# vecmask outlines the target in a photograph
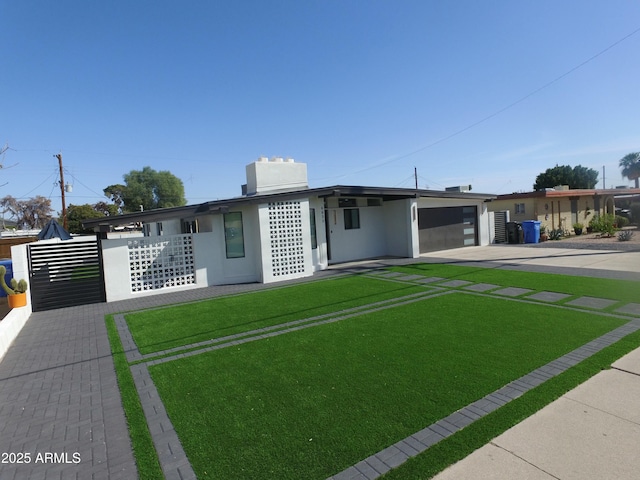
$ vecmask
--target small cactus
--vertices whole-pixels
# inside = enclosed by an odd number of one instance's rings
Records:
[[[630,230],[623,230],[618,233],[618,241],[630,241],[634,234],[634,232]]]
[[[24,293],[26,292],[28,287],[27,284],[26,280],[22,279],[18,280],[17,282],[15,278],[11,278],[11,285],[12,291],[13,289],[15,293]]]
[[[6,268],[4,265],[0,265],[0,285],[5,291],[9,295],[13,295],[26,292],[28,287],[26,280],[22,279],[18,281],[14,278],[11,279],[11,288],[7,285],[5,280]]]

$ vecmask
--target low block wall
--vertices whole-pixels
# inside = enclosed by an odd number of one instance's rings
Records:
[[[0,360],[1,362],[8,349],[28,320],[31,314],[31,306],[29,296],[28,296],[28,305],[24,307],[12,309],[0,322]]]

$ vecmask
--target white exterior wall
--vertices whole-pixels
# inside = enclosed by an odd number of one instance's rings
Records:
[[[260,234],[256,206],[248,206],[239,208],[230,209],[228,213],[241,212],[242,216],[245,257],[239,258],[226,258],[226,248],[224,228],[224,215],[213,215],[213,245],[196,250],[196,261],[200,262],[199,256],[208,256],[213,246],[213,252],[217,251],[217,269],[220,273],[216,275],[214,283],[208,283],[210,285],[234,284],[255,282],[260,281],[260,254],[258,240]],[[206,259],[210,263],[213,259]]]
[[[128,239],[102,239],[102,247],[104,271],[104,277],[107,302],[132,298],[135,298],[131,291],[131,279],[129,265]],[[159,293],[157,290],[150,293]]]
[[[114,239],[102,240],[102,245],[104,272],[104,277],[107,302],[122,300],[160,294],[178,290],[184,290],[208,286],[206,282],[206,276],[202,276],[198,271],[198,258],[196,253],[194,267],[196,280],[195,283],[184,285],[132,292],[132,285],[128,242],[135,239],[126,239]],[[144,237],[150,239],[166,240],[167,236],[156,236]]]
[[[245,242],[245,257],[226,259],[223,216],[219,215],[214,216],[215,231],[193,234],[196,268],[196,281],[199,286],[205,286],[259,282],[259,276],[256,269],[255,248],[247,245],[247,233],[245,215],[243,212],[243,226]]]
[[[11,309],[4,318],[0,322],[0,360],[1,360],[28,320],[32,312],[32,306],[30,292],[31,291],[27,290],[27,305],[23,307]],[[27,244],[16,245],[11,247],[13,277],[17,279],[29,279],[27,249]]]
[[[494,243],[495,239],[495,217],[489,212],[487,203],[484,202],[478,205],[478,212],[479,218],[478,225],[479,229],[478,234],[478,239],[479,245],[484,246]]]
[[[389,201],[383,204],[387,250],[387,255],[403,257],[416,258],[419,254],[418,226],[417,219],[417,207],[415,198],[403,200]]]
[[[199,232],[212,232],[214,231],[213,226],[213,220],[214,216],[212,215],[203,215],[205,216],[201,216],[197,217]]]
[[[309,213],[309,202],[307,198],[300,200],[275,202],[268,204],[261,204],[258,208],[258,215],[261,261],[262,283],[268,283],[302,277],[311,276],[314,272],[311,244]]]
[[[316,228],[317,248],[311,250],[313,271],[326,270],[328,267],[327,244],[325,218],[324,200],[316,197],[309,200],[310,207],[315,209]]]
[[[344,208],[328,208],[331,256],[331,263],[338,263],[387,255],[387,239],[384,207],[380,206],[370,207],[362,206],[348,208],[359,208],[360,228],[346,230],[344,224]]]
[[[164,293],[171,291],[205,287],[215,285],[246,283],[260,281],[260,273],[258,268],[260,264],[259,245],[256,240],[259,236],[258,232],[256,207],[248,206],[231,212],[241,211],[243,218],[243,229],[245,256],[241,258],[226,258],[226,252],[223,215],[210,215],[202,218],[203,223],[211,227],[212,231],[192,234],[194,255],[195,284],[184,285],[137,292],[132,292],[128,242],[130,238],[102,240],[103,250],[105,285],[108,302]],[[166,241],[168,234],[155,238]],[[169,223],[179,225],[179,221]],[[146,237],[150,239],[156,236]]]

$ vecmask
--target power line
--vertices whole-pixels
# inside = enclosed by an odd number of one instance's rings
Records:
[[[54,190],[58,185],[58,180],[57,180],[55,182],[54,180],[53,186],[49,195],[47,198],[50,200]],[[58,178],[58,172],[55,172],[56,176],[56,179]],[[30,191],[29,193],[31,193]]]
[[[71,176],[75,183],[77,180],[77,182],[91,192],[95,194],[100,197],[105,197],[107,196],[103,193],[98,193],[83,183],[76,177],[65,168],[65,171]]]
[[[28,192],[24,195],[17,198],[25,198],[30,194],[36,190],[40,187],[52,177],[52,176],[57,175],[57,173],[54,169],[54,172],[49,175],[46,179],[34,188]]]
[[[615,47],[626,40],[640,32],[640,26],[630,33],[621,38],[581,63],[555,78],[509,104],[471,124],[431,143],[405,154],[394,156],[390,159],[369,167],[364,168],[350,174],[351,175],[360,173],[389,164],[416,154],[431,148],[439,144],[447,141],[497,116],[523,102],[543,90],[558,82]]]

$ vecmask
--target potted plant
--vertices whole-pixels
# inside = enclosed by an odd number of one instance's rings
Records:
[[[8,304],[10,308],[16,308],[26,306],[27,302],[26,293],[28,286],[26,280],[22,279],[18,281],[14,278],[11,279],[11,288],[7,285],[5,280],[6,268],[4,265],[0,265],[0,284],[7,294]]]
[[[573,226],[573,230],[574,228],[575,235],[581,235],[583,232],[583,228],[584,228],[583,224],[579,223],[574,223]]]

